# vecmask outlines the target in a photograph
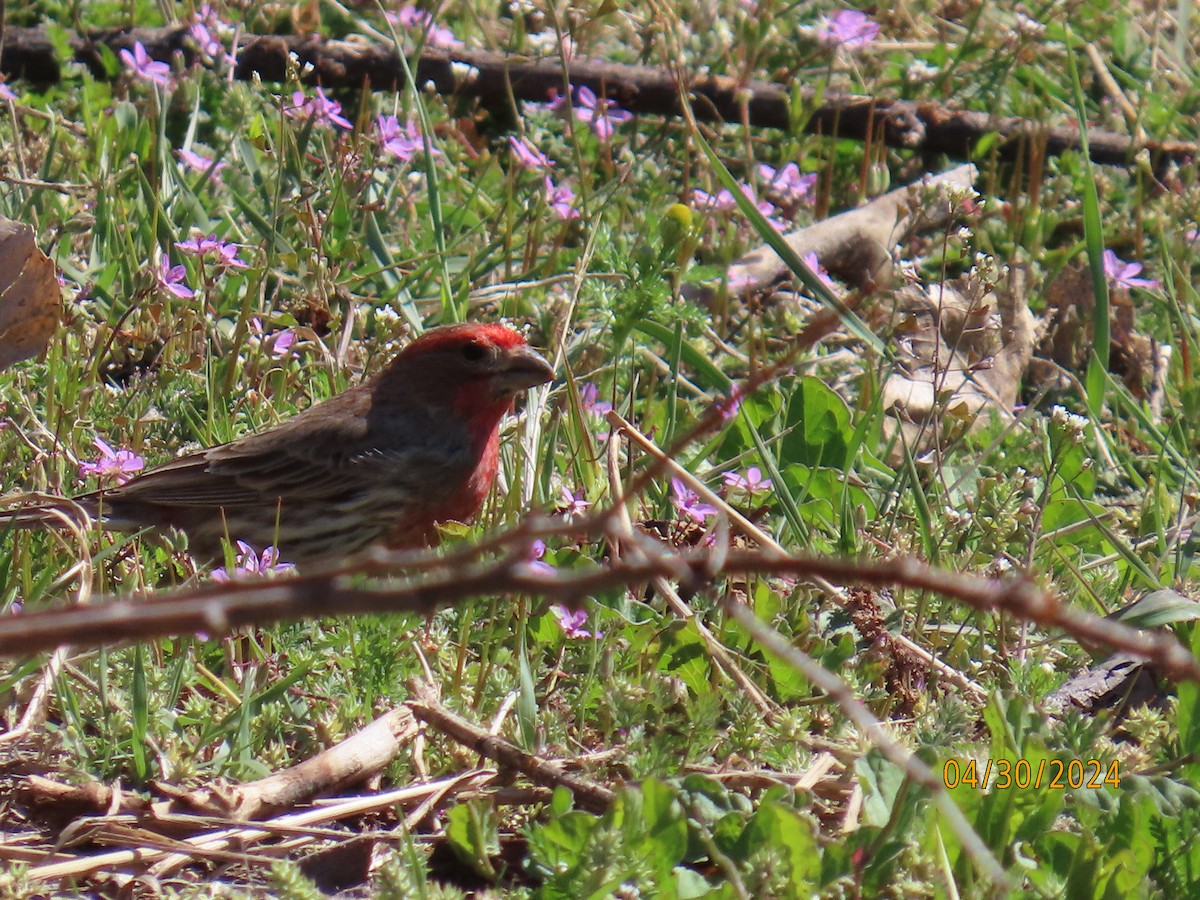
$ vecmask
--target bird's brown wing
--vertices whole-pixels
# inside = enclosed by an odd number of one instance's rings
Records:
[[[259,505],[299,497],[312,502],[344,496],[351,483],[368,476],[358,461],[368,427],[364,416],[352,414],[363,401],[362,393],[346,393],[298,415],[274,428],[173,460],[132,480],[124,486],[104,492],[107,499],[165,506],[229,508]]]
[[[370,396],[354,388],[265,431],[168,462],[104,494],[110,502],[126,501],[162,507],[234,508],[277,504],[297,500],[310,504],[354,504],[361,492],[387,481],[394,502],[402,502],[407,493],[437,496],[437,488],[426,483],[430,472],[450,490],[471,461],[462,438],[456,434],[446,447],[433,440],[435,429],[416,427],[411,434],[398,435],[370,414]]]

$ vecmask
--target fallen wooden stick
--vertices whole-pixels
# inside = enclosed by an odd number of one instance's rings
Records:
[[[530,59],[482,50],[424,48],[415,65],[417,84],[432,84],[439,94],[473,97],[491,111],[510,112],[513,101],[545,102],[568,81],[572,86],[587,87],[634,112],[672,117],[682,115],[678,77],[667,69],[577,60],[565,64],[559,59]],[[954,159],[970,159],[980,138],[995,133],[1000,139],[995,151],[1002,159],[1015,159],[1037,147],[1050,156],[1083,149],[1076,125],[1055,126],[1019,117],[996,117],[984,112],[960,109],[933,102],[853,95],[825,95],[803,124],[805,132],[881,142],[895,148],[945,154]],[[334,40],[316,36],[245,36],[237,47],[235,78],[282,82],[298,61],[304,82],[331,88],[347,87],[394,91],[405,84],[404,68],[394,46],[362,40]],[[725,76],[697,75],[687,80],[686,89],[696,119],[711,122],[747,122],[754,127],[791,128],[793,100],[789,85],[759,81],[742,82]],[[99,31],[70,38],[75,61],[86,64],[97,78],[108,77],[98,48],[103,45],[115,53],[141,43],[151,58],[170,63],[178,54],[187,66],[197,59],[186,29],[178,27]],[[48,37],[41,29],[8,26],[4,31],[0,73],[45,84],[61,78],[61,64]],[[1155,167],[1196,157],[1200,146],[1182,141],[1136,141],[1128,136],[1098,129],[1087,132],[1090,157],[1097,164],[1129,165],[1138,151],[1146,148]],[[804,108],[813,106],[816,88],[800,88]],[[463,78],[461,63],[477,69],[476,77]]]

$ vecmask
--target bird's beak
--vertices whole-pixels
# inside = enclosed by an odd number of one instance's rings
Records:
[[[501,391],[507,393],[514,393],[552,381],[555,376],[554,369],[547,360],[531,348],[524,346],[510,350],[500,368],[494,377],[494,382]]]

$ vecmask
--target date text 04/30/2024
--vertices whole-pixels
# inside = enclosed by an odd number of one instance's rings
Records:
[[[1063,789],[1100,789],[1106,786],[1120,788],[1119,761],[1042,759],[1035,764],[1027,760],[989,759],[982,763],[969,759],[961,761],[949,758],[943,766],[942,773],[944,786],[950,789],[963,785],[978,789],[1043,788],[1050,790]]]

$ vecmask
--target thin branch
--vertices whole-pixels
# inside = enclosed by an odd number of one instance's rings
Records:
[[[441,704],[434,689],[428,682],[413,680],[408,684],[412,695],[408,705],[415,717],[442,732],[455,741],[496,762],[502,767],[522,772],[536,784],[552,788],[562,785],[573,793],[576,803],[580,808],[599,814],[607,810],[614,796],[610,789],[568,772],[557,762],[539,757],[526,751],[455,714]]]
[[[633,555],[607,565],[543,574],[525,564],[521,551],[534,536],[575,535],[586,529],[577,522],[542,528],[525,526],[507,534],[510,552],[505,558],[425,572],[414,578],[365,586],[361,571],[353,564],[345,570],[273,580],[217,584],[166,593],[151,601],[118,600],[80,607],[24,612],[0,620],[0,656],[21,656],[66,645],[95,646],[187,634],[218,635],[235,628],[294,619],[405,612],[427,615],[441,607],[479,596],[534,595],[569,604],[606,591],[648,582],[658,576],[675,579],[690,590],[700,590],[713,579],[733,575],[786,575],[800,579],[922,590],[946,596],[981,611],[1000,611],[1047,629],[1061,629],[1082,644],[1104,645],[1152,662],[1167,679],[1200,682],[1200,663],[1168,632],[1145,632],[1070,606],[1025,576],[995,579],[936,569],[912,559],[874,561],[794,555],[780,557],[776,551],[721,549],[719,555],[704,549]],[[389,553],[377,553],[367,559],[375,573],[401,574],[412,553],[396,553],[388,569]]]

